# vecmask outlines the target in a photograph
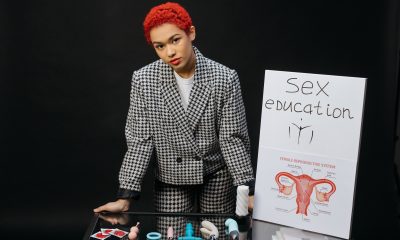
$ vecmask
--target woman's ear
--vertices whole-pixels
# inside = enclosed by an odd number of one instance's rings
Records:
[[[194,26],[191,26],[189,29],[189,30],[188,34],[191,41],[193,41],[195,39],[196,35],[196,30]]]

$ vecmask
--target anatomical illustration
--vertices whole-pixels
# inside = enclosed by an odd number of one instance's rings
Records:
[[[300,176],[295,176],[287,172],[280,172],[275,176],[275,180],[279,187],[279,192],[285,195],[290,195],[293,189],[293,185],[296,185],[297,198],[296,196],[297,209],[296,214],[303,214],[307,217],[307,210],[310,203],[310,198],[312,193],[315,187],[316,198],[320,202],[328,202],[330,197],[336,190],[336,185],[331,181],[327,179],[314,179],[309,176],[305,174],[299,175]],[[328,184],[331,186],[331,190],[329,192],[325,192],[319,191],[316,186],[320,184]],[[293,183],[289,185],[284,185],[281,180],[281,177],[285,177],[293,181]]]
[[[310,125],[306,126],[302,126],[301,124],[291,123],[291,125],[295,126],[297,131],[297,144],[300,144],[300,140],[303,129],[304,130],[313,126]],[[311,134],[309,142],[311,144],[312,141],[314,136],[314,130],[311,130],[310,128]],[[288,127],[289,133],[289,139],[291,136],[291,126]],[[301,121],[303,120],[302,118]]]

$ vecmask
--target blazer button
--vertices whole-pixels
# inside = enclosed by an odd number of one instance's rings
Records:
[[[179,156],[176,160],[177,163],[181,163],[182,162],[182,158],[180,157]]]
[[[197,161],[201,161],[201,157],[197,156],[195,156],[195,160]]]

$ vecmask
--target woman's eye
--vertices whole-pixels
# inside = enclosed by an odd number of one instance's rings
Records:
[[[164,46],[162,45],[155,45],[154,47],[157,49],[161,50]]]
[[[180,38],[176,38],[174,39],[173,39],[172,43],[176,44],[177,43],[179,42]]]

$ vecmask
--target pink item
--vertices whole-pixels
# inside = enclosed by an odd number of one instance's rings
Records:
[[[167,232],[167,239],[173,239],[173,228],[172,227],[168,227]]]

